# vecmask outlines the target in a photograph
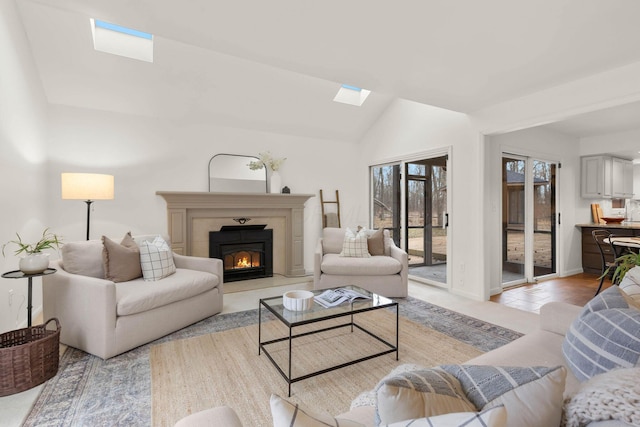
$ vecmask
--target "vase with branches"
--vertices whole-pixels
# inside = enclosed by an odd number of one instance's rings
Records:
[[[268,150],[267,152],[259,153],[257,161],[251,161],[248,165],[251,170],[257,170],[262,169],[264,166],[272,171],[278,171],[286,159],[287,158],[274,158]]]
[[[281,179],[278,171],[286,158],[274,158],[269,151],[263,153],[259,153],[259,159],[251,162],[248,165],[251,170],[258,170],[264,168],[271,169],[270,184],[270,193],[279,193],[281,186]]]

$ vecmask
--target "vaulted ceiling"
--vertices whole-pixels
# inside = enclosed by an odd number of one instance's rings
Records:
[[[154,117],[186,123],[209,123],[319,138],[330,138],[357,141],[396,97],[467,113],[501,102],[639,61],[640,3],[636,0],[402,0],[394,2],[379,0],[270,0],[227,1],[213,0],[16,0],[49,103]],[[153,33],[154,37],[154,63],[147,63],[95,51],[92,44],[90,17]],[[331,102],[343,82],[373,91],[362,108]]]

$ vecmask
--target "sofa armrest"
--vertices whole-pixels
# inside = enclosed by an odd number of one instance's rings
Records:
[[[550,302],[543,305],[540,310],[540,327],[541,329],[561,335],[565,335],[574,319],[578,316],[582,309],[582,307],[562,302]]]
[[[187,269],[211,273],[217,276],[221,279],[223,278],[223,265],[222,260],[215,258],[198,257],[181,255],[174,252],[174,262],[177,268]]]
[[[320,280],[321,272],[321,267],[323,256],[323,245],[322,238],[319,238],[315,249],[314,256],[314,283],[316,283]]]
[[[390,246],[390,256],[396,259],[400,262],[402,266],[401,275],[403,283],[407,283],[408,279],[408,253],[394,244]]]
[[[62,325],[61,342],[82,349],[103,358],[110,357],[115,344],[116,310],[116,291],[115,284],[111,281],[103,279],[69,273],[62,268],[59,261],[52,261],[49,266],[58,270],[55,274],[43,276],[43,315],[45,320],[56,316]]]

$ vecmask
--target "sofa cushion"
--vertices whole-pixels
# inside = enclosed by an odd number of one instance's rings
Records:
[[[396,423],[390,424],[386,427],[505,427],[507,422],[507,413],[503,405],[476,412],[452,413],[425,418],[401,421]]]
[[[355,421],[344,419],[335,418],[329,415],[315,413],[297,404],[292,403],[284,399],[277,395],[272,394],[270,400],[270,404],[274,427],[364,427],[364,425]]]
[[[450,373],[459,380],[466,397],[480,410],[504,404],[507,414],[507,427],[539,427],[556,426],[560,424],[562,411],[563,393],[565,386],[566,370],[563,366],[549,367],[540,366],[536,367],[491,366],[479,365],[442,365],[442,369]]]
[[[386,256],[375,256],[367,258],[362,258],[342,257],[337,254],[328,253],[323,256],[321,267],[321,271],[326,274],[335,275],[351,275],[355,276],[372,275],[386,275],[397,274],[402,270],[402,265],[397,259]]]
[[[140,260],[143,277],[145,281],[154,281],[162,279],[174,273],[176,269],[173,258],[173,252],[165,240],[162,237],[158,236],[151,242],[145,240],[141,242],[139,247],[140,251]]]
[[[563,424],[567,427],[576,427],[583,426],[595,421],[616,420],[625,422],[634,425],[640,425],[640,381],[640,368],[618,368],[602,374],[597,375],[582,384],[578,392],[565,402],[563,417]]]
[[[177,268],[176,273],[157,282],[148,282],[142,278],[116,284],[117,316],[123,316],[143,312],[179,301],[201,294],[218,286],[220,279],[215,275],[200,271]]]
[[[378,425],[384,425],[404,420],[421,418],[450,413],[476,411],[475,406],[467,399],[459,381],[452,375],[441,369],[433,368],[401,373],[395,376],[384,379],[378,386],[376,390],[377,399],[375,420]]]
[[[340,256],[345,257],[367,258],[371,256],[368,251],[367,234],[365,230],[361,230],[357,232],[352,231],[351,229],[347,228],[344,235],[342,251],[340,252]]]
[[[68,242],[63,245],[61,250],[62,258],[62,266],[65,271],[69,273],[103,279],[105,277],[104,270],[104,265],[102,256],[103,244],[101,240],[90,240],[88,241]]]
[[[640,362],[640,310],[630,306],[624,294],[616,285],[593,298],[585,307],[581,313],[573,322],[563,341],[562,350],[568,366],[580,382],[587,380],[595,375],[603,373],[615,368],[622,367],[628,368],[638,366]]]
[[[104,265],[104,272],[105,278],[114,282],[123,282],[135,279],[142,276],[140,261],[140,253],[139,248],[129,232],[124,237],[120,244],[114,242],[105,236],[102,236],[103,248],[102,256]]]

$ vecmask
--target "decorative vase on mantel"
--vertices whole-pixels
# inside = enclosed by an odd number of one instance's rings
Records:
[[[43,252],[34,252],[26,255],[20,258],[19,263],[19,268],[23,273],[28,274],[37,274],[41,273],[47,269],[49,264],[49,253]]]
[[[279,173],[279,172],[275,170],[271,172],[270,183],[270,193],[280,193],[281,185],[281,177]]]

